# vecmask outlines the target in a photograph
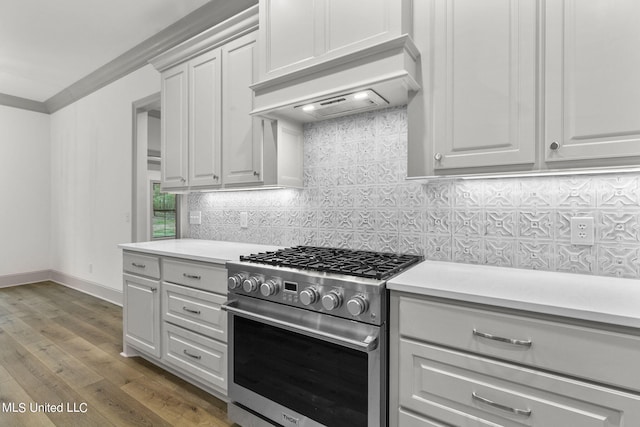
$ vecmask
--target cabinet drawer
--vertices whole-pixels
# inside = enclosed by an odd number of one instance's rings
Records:
[[[164,322],[163,359],[167,362],[205,383],[212,385],[226,392],[227,386],[227,345]]]
[[[399,396],[400,406],[452,425],[467,426],[520,426],[524,425],[547,426],[572,426],[591,427],[636,425],[640,420],[640,395],[607,388],[497,361],[404,339],[400,339],[400,355]]]
[[[163,275],[164,281],[189,286],[207,291],[227,294],[227,272],[225,268],[203,263],[195,262],[181,261],[167,258],[163,260]]]
[[[156,279],[160,279],[160,269],[159,258],[155,256],[139,254],[140,253],[124,252],[123,257],[123,271]]]
[[[221,341],[226,342],[227,318],[226,313],[221,310],[221,305],[226,301],[227,297],[168,283],[163,283],[162,306],[163,320]]]
[[[640,390],[640,371],[637,367],[637,361],[640,354],[640,337],[580,326],[454,305],[445,304],[423,299],[399,297],[399,331],[402,336],[507,360],[635,390]],[[516,344],[503,342],[489,338],[486,334],[499,338],[519,340]]]
[[[408,412],[401,408],[397,411],[399,411],[399,426],[406,427],[448,427],[447,425],[439,423],[434,421]]]

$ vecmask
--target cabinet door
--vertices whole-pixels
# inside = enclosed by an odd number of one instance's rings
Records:
[[[123,313],[124,317],[125,339],[127,343],[136,348],[152,355],[156,357],[160,357],[160,314],[159,283],[160,282],[126,274],[123,276],[125,300]]]
[[[161,143],[161,151],[162,161],[161,166],[162,190],[186,188],[187,184],[188,151],[187,106],[187,84],[188,76],[186,64],[181,64],[162,73],[162,94]]]
[[[433,58],[433,135],[433,164],[435,172],[461,168],[522,165],[531,165],[535,163],[536,79],[536,0],[435,0],[434,21],[431,45]]]
[[[640,155],[640,3],[636,0],[593,0],[587,1],[569,0],[546,1],[546,31],[545,62],[546,66],[545,97],[545,160],[552,163],[562,161],[616,158]]]
[[[189,183],[191,187],[205,186],[209,187],[221,185],[221,118],[221,65],[220,50],[216,49],[199,56],[188,63],[189,75]]]
[[[253,92],[249,87],[255,80],[257,73],[257,66],[256,33],[254,32],[233,41],[222,47],[222,53],[223,71],[222,80],[224,87],[222,102],[223,169],[223,179],[226,184],[241,184],[262,182],[262,136],[260,119],[253,117],[249,114],[253,107]]]
[[[316,52],[315,41],[319,34],[314,34],[322,28],[315,24],[318,15],[316,8],[325,0],[260,0],[259,12],[261,39],[262,47],[260,51],[262,66],[260,80],[265,80],[273,74],[281,74],[289,70],[293,64],[305,63],[321,52]]]

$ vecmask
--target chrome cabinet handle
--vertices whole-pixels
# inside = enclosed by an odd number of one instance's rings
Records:
[[[146,265],[144,264],[138,264],[134,262],[133,262],[130,264],[134,267],[144,269],[146,268]]]
[[[511,407],[495,402],[483,397],[479,396],[476,392],[472,392],[472,397],[473,399],[482,403],[504,411],[518,415],[529,417],[533,412],[529,409],[520,409]]]
[[[199,315],[202,312],[199,310],[194,310],[189,308],[185,306],[183,306],[183,310],[190,313]]]
[[[183,275],[184,277],[189,279],[200,280],[201,278],[201,276],[197,275],[193,275],[185,273],[183,273]]]
[[[199,355],[195,355],[190,353],[185,349],[184,348],[183,353],[186,355],[197,360],[200,360],[201,358],[201,356]]]
[[[151,287],[150,289],[153,293],[157,292],[157,288],[155,287]]]
[[[253,175],[255,176],[259,176],[261,174],[257,171],[253,171]]]
[[[560,147],[559,143],[557,141],[553,141],[550,145],[549,148],[554,151],[557,151]]]
[[[444,156],[440,153],[436,153],[434,156],[434,159],[437,161],[441,161],[443,157]]]
[[[475,336],[501,342],[503,342],[515,345],[527,347],[531,347],[532,343],[532,340],[523,340],[507,338],[501,337],[486,333],[481,332],[475,329],[474,328],[472,334]]]
[[[180,177],[180,181],[183,183],[187,182],[186,181],[186,179],[184,177]]]
[[[213,177],[214,180],[218,180],[219,179],[218,175],[214,174]]]

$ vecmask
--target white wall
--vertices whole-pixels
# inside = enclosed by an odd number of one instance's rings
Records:
[[[149,65],[132,73],[51,115],[51,145],[52,169],[51,178],[52,206],[51,219],[52,269],[65,275],[111,289],[122,291],[121,270],[122,266],[121,251],[116,244],[131,241],[132,125],[132,103],[160,91],[159,73]]]
[[[50,120],[48,115],[0,105],[0,228],[0,277],[10,275],[50,269],[50,188],[50,153],[49,140]]]

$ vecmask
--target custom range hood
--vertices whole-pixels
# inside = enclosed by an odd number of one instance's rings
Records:
[[[287,119],[302,123],[327,119],[387,107],[406,104],[411,93],[420,89],[417,73],[419,52],[409,35],[403,35],[356,52],[332,58],[294,71],[261,81],[251,86],[254,93],[254,108],[250,114],[271,119]]]

